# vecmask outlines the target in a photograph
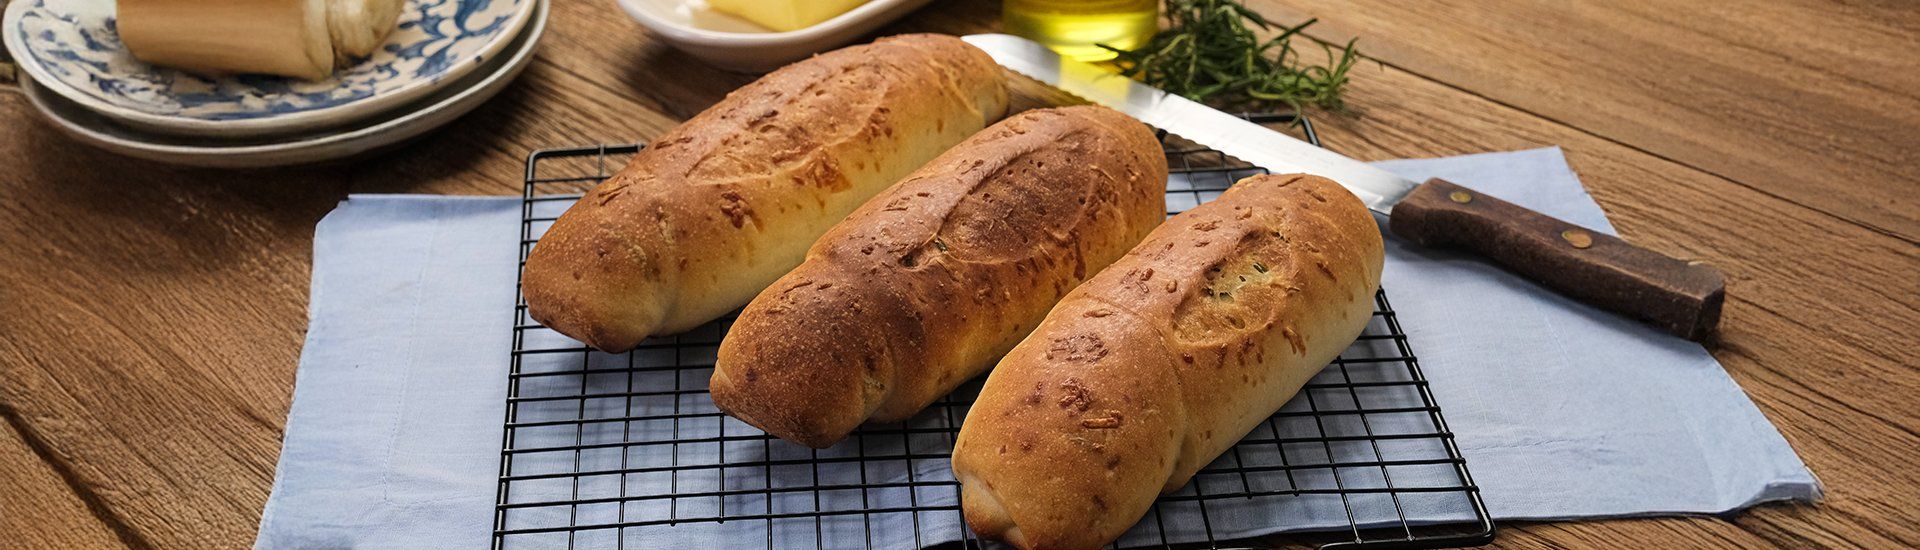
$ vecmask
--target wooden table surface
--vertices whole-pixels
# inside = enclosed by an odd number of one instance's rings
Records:
[[[1331,42],[1360,36],[1362,48],[1382,61],[1356,69],[1347,113],[1317,120],[1329,147],[1366,160],[1559,146],[1626,238],[1652,248],[1709,261],[1730,276],[1723,333],[1713,352],[1827,486],[1828,498],[1819,505],[1770,505],[1733,516],[1505,525],[1498,543],[1513,546],[1920,546],[1920,189],[1920,10],[1905,0],[1676,2],[1637,0],[1524,1],[1258,0],[1250,3],[1281,22],[1320,18],[1310,35]],[[67,139],[39,120],[16,87],[0,84],[0,427],[0,545],[9,548],[230,548],[250,545],[271,483],[303,335],[314,223],[349,193],[517,194],[523,158],[533,148],[650,139],[751,78],[711,70],[653,40],[607,1],[556,0],[551,30],[530,70],[503,95],[448,128],[394,152],[344,165],[240,172],[183,169],[113,156]],[[998,28],[996,2],[938,2],[883,31],[970,33]]]

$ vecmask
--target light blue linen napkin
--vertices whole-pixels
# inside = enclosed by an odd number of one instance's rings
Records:
[[[520,209],[519,199],[354,195],[317,227],[309,326],[273,492],[265,508],[256,548],[478,548],[491,544],[512,325]],[[1783,439],[1705,349],[1616,316],[1588,308],[1469,256],[1419,249],[1389,238],[1384,285],[1492,515],[1500,519],[1564,519],[1728,512],[1766,501],[1818,499],[1821,487]],[[685,548],[717,544],[838,545],[897,547],[957,538],[960,518],[952,512],[880,518],[870,524],[857,514],[791,531],[768,522],[687,523],[626,531],[628,548]],[[1555,148],[1380,164],[1412,178],[1442,177],[1609,234],[1612,228]],[[1345,528],[1347,503],[1363,525],[1387,525],[1401,513],[1414,523],[1460,519],[1464,509],[1409,493],[1400,502],[1316,496],[1212,504],[1204,528],[1221,538],[1306,529]],[[823,495],[825,510],[905,505],[908,493],[922,504],[951,504],[951,490],[892,493],[830,492]],[[872,480],[951,479],[940,459],[865,470]],[[1189,541],[1207,534],[1173,506],[1163,522],[1170,538]],[[725,504],[784,511],[811,499],[801,503],[735,494]],[[1449,472],[1392,473],[1401,488],[1444,479]],[[516,548],[566,547],[568,539],[562,536],[516,540]],[[605,457],[634,466],[661,458],[639,450]],[[613,543],[609,530],[571,541],[581,548]],[[667,490],[667,485],[629,480],[627,495]],[[1371,429],[1390,434],[1397,420],[1375,417]],[[1349,487],[1373,483],[1360,471],[1346,473]],[[763,452],[776,458],[796,450],[778,446]],[[682,476],[672,483],[715,483]],[[1300,487],[1329,480],[1293,479]],[[828,467],[826,478],[850,472]]]

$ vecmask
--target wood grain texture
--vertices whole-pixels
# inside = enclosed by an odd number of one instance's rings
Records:
[[[1920,251],[1908,242],[1581,131],[1550,122],[1402,71],[1385,70],[1356,81],[1351,102],[1362,107],[1347,116],[1322,117],[1317,125],[1329,147],[1363,159],[1432,156],[1559,145],[1575,170],[1627,240],[1685,258],[1704,259],[1728,274],[1728,297],[1714,354],[1775,424],[1828,487],[1828,500],[1820,506],[1766,507],[1734,517],[1734,524],[1762,533],[1779,544],[1794,544],[1799,536],[1854,538],[1889,545],[1920,545],[1920,529],[1892,519],[1900,506],[1911,506],[1920,483],[1907,449],[1920,447],[1920,370],[1911,359],[1920,348],[1906,333],[1920,324]],[[1608,534],[1620,547],[1672,545],[1671,533],[1623,528]]]
[[[1920,446],[1920,342],[1920,246],[1915,245],[1916,80],[1912,8],[1896,2],[1576,3],[1467,1],[1376,6],[1374,0],[1258,0],[1277,20],[1317,14],[1325,39],[1355,34],[1388,65],[1356,69],[1350,113],[1317,121],[1330,147],[1365,159],[1420,157],[1559,145],[1629,242],[1709,262],[1728,273],[1729,297],[1714,353],[1828,486],[1829,499],[1821,505],[1767,506],[1723,519],[1687,518],[1506,525],[1499,545],[1521,547],[1920,546],[1920,469],[1911,450]],[[36,118],[14,87],[0,90],[0,274],[0,409],[15,437],[0,431],[0,508],[9,547],[244,547],[251,543],[270,483],[304,329],[312,226],[351,192],[515,194],[524,156],[539,147],[650,139],[753,77],[711,70],[660,44],[606,2],[556,2],[551,28],[533,67],[498,99],[429,138],[370,159],[329,166],[238,173],[180,169],[112,156],[66,139]],[[978,32],[998,28],[995,4],[939,2],[882,31]],[[35,520],[15,521],[13,510],[32,506]]]
[[[1920,136],[1920,14],[1910,2],[1832,2],[1817,0],[1748,0],[1680,3],[1655,0],[1452,0],[1437,2],[1382,0],[1256,0],[1250,4],[1284,21],[1322,19],[1308,34],[1337,43],[1361,36],[1363,51],[1391,65],[1676,162],[1915,243],[1920,238]]]
[[[118,537],[112,526],[106,524],[97,514],[98,503],[85,501],[75,490],[70,477],[55,469],[59,459],[40,455],[46,451],[24,440],[11,424],[0,425],[0,473],[0,495],[8,495],[7,500],[0,500],[0,533],[36,533],[22,542],[24,548],[102,548],[125,544],[128,540]]]

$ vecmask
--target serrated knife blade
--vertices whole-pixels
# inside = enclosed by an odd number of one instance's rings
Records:
[[[1306,173],[1331,179],[1349,190],[1372,210],[1386,216],[1390,233],[1421,245],[1466,249],[1498,262],[1510,270],[1593,305],[1628,314],[1680,336],[1700,341],[1715,331],[1724,299],[1724,276],[1708,265],[1676,259],[1606,234],[1594,232],[1440,179],[1419,183],[1184,98],[1164,92],[1090,64],[1062,58],[1039,43],[1008,35],[983,34],[962,37],[1006,68],[1090,101],[1118,110],[1151,125],[1276,173]]]
[[[1349,189],[1374,211],[1387,214],[1419,183],[1173,94],[1169,94],[1088,63],[1063,58],[1039,43],[1006,34],[975,34],[962,38],[990,55],[1002,66],[1087,100],[1123,112],[1149,124],[1276,173],[1305,173],[1326,177]]]

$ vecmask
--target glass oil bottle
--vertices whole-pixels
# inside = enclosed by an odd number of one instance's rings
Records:
[[[1102,44],[1121,49],[1133,49],[1145,44],[1158,29],[1158,0],[1005,0],[1003,7],[1004,32],[1038,41],[1064,56],[1084,61],[1112,60],[1114,53],[1095,45]]]

